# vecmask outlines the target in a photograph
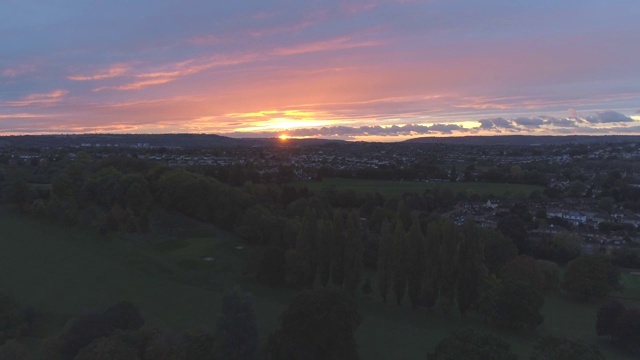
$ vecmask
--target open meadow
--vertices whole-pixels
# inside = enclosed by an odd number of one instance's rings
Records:
[[[120,301],[129,301],[138,306],[146,319],[177,331],[196,329],[214,330],[224,290],[236,285],[252,293],[262,341],[277,327],[279,314],[286,308],[295,292],[282,289],[273,289],[258,285],[241,275],[246,249],[230,235],[206,226],[191,233],[163,239],[134,239],[103,237],[91,230],[57,225],[29,218],[0,207],[0,225],[3,230],[0,242],[0,290],[12,294],[21,305],[34,307],[45,314],[37,335],[48,336],[59,330],[67,320],[78,314],[95,309],[103,309]],[[363,321],[357,333],[362,358],[374,360],[391,359],[421,359],[449,332],[459,327],[470,326],[492,332],[510,342],[521,359],[527,359],[537,335],[516,334],[486,326],[476,317],[462,318],[456,313],[446,316],[440,312],[414,311],[407,305],[384,304],[373,295],[358,295]],[[600,348],[612,359],[630,359],[605,347],[606,339],[597,340],[595,334],[595,314],[601,303],[576,304],[560,294],[547,295],[544,310],[545,320],[536,334],[563,334],[601,344]],[[627,286],[640,286],[634,278],[624,280]],[[633,288],[627,291],[637,297],[640,289]],[[375,279],[373,272],[367,272],[367,276]],[[630,301],[638,305],[638,299]]]
[[[406,192],[413,192],[421,195],[427,190],[437,188],[450,190],[455,194],[460,192],[464,192],[468,195],[477,195],[483,197],[504,197],[527,198],[535,191],[542,191],[543,187],[532,185],[468,182],[429,182],[407,181],[375,180],[347,179],[341,178],[326,178],[318,182],[297,182],[293,184],[298,188],[305,187],[312,191],[318,192],[324,189],[333,187],[337,190],[345,190],[352,189],[357,193],[361,194],[378,192],[386,197],[397,197]]]

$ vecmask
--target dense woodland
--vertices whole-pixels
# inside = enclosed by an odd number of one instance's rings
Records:
[[[496,230],[481,228],[471,220],[461,226],[440,215],[454,204],[457,195],[438,188],[421,194],[407,193],[399,198],[386,198],[377,192],[365,195],[331,189],[317,193],[280,183],[254,183],[246,179],[221,182],[202,169],[179,168],[127,156],[96,159],[89,153],[78,152],[76,157],[47,162],[24,163],[4,161],[0,178],[2,201],[33,217],[54,220],[69,226],[93,227],[98,237],[125,234],[153,237],[160,214],[177,214],[215,225],[240,237],[249,248],[246,269],[247,275],[268,286],[301,290],[281,318],[281,328],[272,334],[257,334],[250,297],[236,289],[225,297],[218,333],[176,334],[146,325],[133,304],[118,304],[102,313],[77,316],[48,343],[50,359],[323,359],[356,359],[357,349],[353,336],[362,317],[354,300],[355,293],[378,297],[390,307],[408,303],[416,312],[435,311],[482,318],[487,324],[533,335],[543,319],[540,312],[547,292],[562,291],[572,295],[577,302],[606,298],[609,292],[620,287],[618,266],[637,267],[640,258],[634,251],[618,251],[611,255],[582,253],[568,232],[532,244],[525,229],[537,220],[523,205],[515,205],[499,222]],[[494,336],[467,329],[452,334],[428,355],[428,359],[514,359],[508,344]],[[598,312],[597,335],[610,337],[612,345],[630,353],[640,352],[640,312],[613,300]],[[26,350],[15,339],[29,332],[30,323],[37,317],[37,309],[23,309],[6,295],[0,299],[3,322],[0,329],[0,354],[19,360]],[[541,339],[531,359],[603,359],[598,349],[574,339],[549,337]],[[615,172],[602,178],[614,199],[637,204],[638,191],[620,182]],[[320,308],[332,314],[327,317],[317,316]],[[486,180],[501,181],[486,172]],[[518,173],[535,184],[535,177]],[[551,191],[539,196],[558,196]]]

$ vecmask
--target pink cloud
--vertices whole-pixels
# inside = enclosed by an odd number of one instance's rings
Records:
[[[198,45],[199,46],[217,44],[221,43],[223,40],[222,38],[216,35],[202,35],[204,36],[199,36],[189,39],[188,42],[194,45]]]
[[[275,13],[273,12],[266,12],[262,11],[264,12],[259,12],[252,15],[251,18],[254,19],[258,20],[271,18],[271,17],[275,16]]]
[[[366,12],[372,10],[378,6],[377,2],[364,2],[354,3],[350,2],[348,3],[344,3],[340,5],[341,10],[349,14],[354,14]]]
[[[348,36],[333,39],[309,43],[283,48],[278,48],[273,52],[278,55],[295,55],[307,53],[331,51],[365,47],[379,46],[381,42],[372,40],[366,41],[355,42]]]
[[[116,64],[110,67],[110,68],[98,71],[96,74],[88,75],[82,75],[68,76],[67,79],[75,81],[86,81],[101,80],[118,77],[123,75],[129,70],[129,66],[124,64]]]
[[[171,78],[180,76],[186,74],[191,73],[193,72],[188,71],[184,71],[186,72],[182,73],[179,71],[173,71],[171,72],[162,72],[148,73],[136,74],[135,77],[138,78]],[[197,70],[198,69],[193,69],[190,71],[196,72]]]
[[[1,74],[6,77],[15,77],[28,73],[35,71],[36,67],[33,65],[22,65],[12,68],[7,68],[3,70]]]
[[[44,115],[35,114],[27,113],[19,113],[17,114],[0,114],[0,119],[18,119],[37,118],[44,117]]]
[[[271,27],[252,30],[248,33],[254,37],[261,37],[272,36],[283,33],[294,32],[300,31],[304,29],[314,25],[319,22],[316,20],[307,20],[296,23],[287,25],[283,25]]]
[[[63,97],[68,94],[68,90],[56,90],[50,93],[40,94],[31,94],[24,97],[20,100],[16,101],[0,102],[0,106],[1,105],[16,107],[28,106],[37,105],[48,105],[56,103],[62,100]]]
[[[121,85],[111,86],[106,86],[95,88],[94,91],[113,90],[139,90],[150,86],[166,84],[187,76],[196,74],[206,70],[218,67],[228,66],[242,64],[254,61],[260,59],[260,55],[256,53],[249,53],[245,54],[240,54],[210,57],[203,57],[195,59],[190,59],[179,62],[157,67],[147,72],[142,72],[130,75],[134,79],[149,79],[147,80],[134,80]]]
[[[139,90],[145,88],[149,86],[165,84],[177,79],[174,77],[170,77],[166,78],[162,78],[133,82],[118,86],[100,87],[93,90],[97,92],[105,90]]]

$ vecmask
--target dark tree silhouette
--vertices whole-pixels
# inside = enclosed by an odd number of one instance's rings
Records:
[[[216,333],[216,347],[217,353],[222,359],[237,360],[248,360],[257,359],[259,346],[259,336],[252,301],[249,295],[242,293],[238,288],[223,297],[222,314],[218,321]]]

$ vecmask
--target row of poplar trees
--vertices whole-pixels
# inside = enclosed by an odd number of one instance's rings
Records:
[[[484,254],[481,231],[472,223],[467,223],[461,229],[448,219],[437,220],[429,223],[425,235],[417,218],[414,216],[407,232],[401,221],[395,221],[395,225],[385,220],[381,228],[381,238],[377,268],[379,293],[383,301],[387,301],[390,292],[394,293],[396,302],[399,306],[406,295],[415,309],[420,306],[433,308],[438,302],[446,312],[456,303],[461,313],[465,314],[480,297],[482,284],[487,272],[484,263]]]
[[[285,281],[292,288],[312,288],[318,280],[322,286],[326,286],[331,282],[334,286],[343,288],[348,291],[352,292],[356,290],[361,281],[363,265],[363,229],[361,221],[355,212],[334,211],[333,220],[323,218],[318,220],[315,210],[310,207],[306,209],[294,248],[287,250],[285,254]]]
[[[294,247],[285,252],[285,282],[292,288],[312,288],[318,281],[321,286],[333,285],[354,293],[362,282],[363,264],[363,240],[365,236],[377,236],[379,240],[377,268],[377,278],[379,293],[384,303],[394,294],[396,303],[400,305],[407,296],[413,308],[422,307],[432,308],[439,303],[445,311],[456,304],[463,315],[480,299],[481,291],[487,271],[484,262],[483,231],[471,222],[459,227],[447,218],[429,222],[423,231],[423,224],[416,216],[403,220],[399,218],[384,219],[378,234],[369,232],[366,228],[366,221],[358,217],[357,212],[334,211],[332,219],[318,218],[315,209],[308,207],[305,212]]]

